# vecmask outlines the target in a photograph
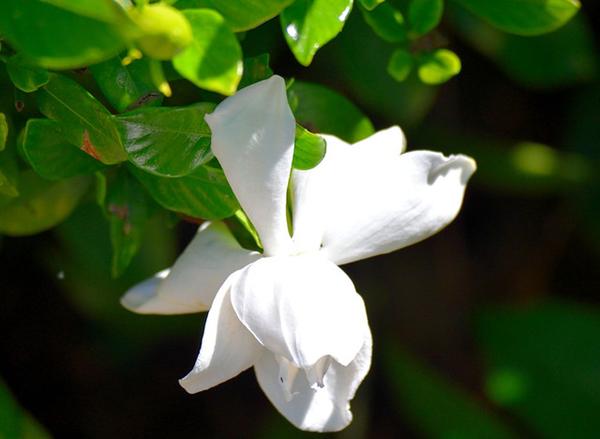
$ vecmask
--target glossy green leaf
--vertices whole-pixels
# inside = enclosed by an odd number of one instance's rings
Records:
[[[395,43],[407,41],[409,29],[404,16],[401,11],[395,8],[391,5],[387,3],[383,3],[371,11],[361,10],[365,21],[379,37],[386,41]]]
[[[161,177],[147,173],[138,168],[130,167],[131,171],[158,203],[167,209],[196,218],[213,219],[221,219],[233,215],[239,208],[239,204],[228,183],[222,170],[204,165],[202,165],[191,174],[177,178]]]
[[[457,55],[453,52],[447,49],[438,49],[431,52],[421,54],[418,59],[418,75],[422,82],[432,85],[444,83],[460,72],[461,68],[461,62]]]
[[[284,10],[280,16],[283,33],[288,44],[298,61],[305,66],[309,65],[318,49],[335,37],[342,29],[347,18],[352,8],[353,0],[296,0],[293,4]]]
[[[600,409],[600,315],[597,309],[564,302],[549,302],[521,307],[489,309],[480,316],[476,331],[483,351],[487,372],[487,394],[506,410],[515,414],[539,437],[550,438],[580,437],[593,439],[600,430],[600,418],[596,415]]]
[[[235,36],[229,28],[221,15],[213,10],[184,10],[184,14],[192,26],[193,42],[173,59],[173,66],[183,77],[189,80],[199,87],[227,95],[234,93],[241,78],[243,65],[241,49]]]
[[[127,172],[126,168],[121,168],[115,177],[110,180],[107,188],[104,206],[105,213],[108,217],[110,226],[110,235],[112,246],[112,258],[111,269],[113,277],[121,275],[131,262],[141,245],[145,226],[153,211],[153,202],[143,186]]]
[[[374,132],[373,126],[369,119],[353,104],[347,99],[341,95],[323,86],[296,80],[288,90],[288,99],[295,104],[294,112],[297,122],[312,132],[335,135],[348,142],[354,142],[366,138]]]
[[[162,95],[152,81],[148,60],[144,58],[134,61],[126,66],[122,65],[122,57],[116,57],[101,63],[91,66],[90,69],[99,87],[112,106],[119,112],[129,111],[139,107],[157,105],[162,102]]]
[[[474,438],[501,439],[518,438],[516,434],[465,390],[459,387],[422,363],[412,356],[396,347],[388,346],[384,358],[385,370],[390,387],[403,415],[424,437],[439,438]]]
[[[595,77],[598,69],[593,33],[583,16],[578,16],[557,31],[537,37],[524,37],[503,33],[465,11],[452,9],[451,19],[456,28],[469,44],[493,61],[512,79],[526,86],[540,88],[563,86],[591,80]]]
[[[3,0],[0,4],[0,33],[23,55],[33,60],[41,66],[54,69],[78,68],[113,57],[126,46],[123,32],[128,23],[122,9],[111,0],[86,0],[81,8],[72,5],[77,2],[32,0]],[[95,16],[78,14],[84,9],[99,11]]]
[[[19,177],[19,196],[14,198],[0,209],[0,233],[15,236],[35,234],[52,228],[69,216],[88,187],[90,180],[86,177],[74,177],[70,179],[53,182],[43,179],[33,171],[29,170],[23,172]]]
[[[243,64],[243,74],[239,84],[240,89],[259,81],[267,79],[274,74],[269,65],[269,54],[262,54],[257,56],[244,59]]]
[[[49,118],[60,123],[65,139],[91,156],[107,164],[120,163],[128,158],[119,137],[116,125],[107,109],[82,87],[75,82],[62,75],[52,74],[50,82],[40,89],[38,100],[40,111]]]
[[[359,2],[364,8],[368,10],[372,10],[380,4],[384,2],[386,0],[359,0]]]
[[[444,4],[444,0],[412,0],[409,5],[407,16],[411,31],[418,36],[424,35],[434,29],[439,23],[443,14]]]
[[[0,151],[4,150],[5,148],[8,135],[8,125],[5,114],[0,112]]]
[[[454,0],[461,5],[503,31],[520,35],[537,35],[553,31],[565,24],[576,14],[580,7],[579,0]]]
[[[47,71],[41,68],[30,65],[19,55],[16,55],[9,58],[6,65],[9,76],[14,85],[19,89],[25,92],[32,92],[44,85],[49,81],[49,75]]]
[[[51,180],[59,180],[79,175],[90,174],[105,167],[102,163],[67,142],[61,130],[59,123],[45,119],[29,119],[22,135],[22,148],[23,154],[31,166],[41,177]]]
[[[312,133],[299,125],[296,125],[295,142],[294,153],[292,165],[295,169],[305,170],[312,169],[320,163],[326,154],[326,141],[320,136]]]
[[[237,0],[233,2],[230,0],[178,0],[174,5],[180,9],[193,8],[209,8],[218,11],[225,19],[229,27],[236,32],[248,30],[256,27],[279,14],[284,8],[291,4],[295,0]]]
[[[204,119],[205,115],[213,111],[215,105],[211,103],[203,103],[187,107],[167,107],[142,109],[130,114],[125,114],[115,119],[119,122],[122,140],[131,162],[145,171],[161,176],[176,177],[187,175],[199,166],[209,161],[213,156],[210,149],[210,130]]]
[[[3,416],[0,416],[0,438],[7,439],[50,439],[50,436],[36,420],[20,406],[11,394],[4,382],[0,379],[0,412]]]
[[[414,63],[413,55],[408,51],[404,49],[396,49],[390,58],[387,68],[388,73],[392,76],[395,80],[400,82],[405,80],[409,75],[412,70]]]

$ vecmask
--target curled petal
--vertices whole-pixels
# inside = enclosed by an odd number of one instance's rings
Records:
[[[307,380],[306,375],[299,373],[293,374],[293,383],[281,383],[280,378],[280,367],[275,356],[266,350],[255,365],[255,371],[259,384],[269,399],[282,415],[298,428],[311,431],[324,432],[338,431],[346,427],[352,421],[352,414],[350,410],[350,403],[358,387],[366,375],[370,367],[372,349],[370,331],[365,334],[364,342],[358,354],[350,364],[343,366],[336,362],[332,362],[323,379],[323,385],[315,387]]]
[[[262,349],[250,332],[239,321],[232,307],[230,299],[230,292],[231,286],[237,279],[239,272],[235,272],[226,281],[217,294],[208,315],[202,340],[200,353],[192,370],[180,382],[181,386],[189,393],[196,393],[215,386],[234,377],[253,365],[261,355]]]
[[[224,224],[219,222],[202,224],[194,238],[170,270],[161,271],[152,278],[133,287],[121,299],[122,305],[133,312],[148,314],[177,314],[198,312],[208,310],[219,288],[230,274],[239,269],[260,258],[260,254],[242,249]]]
[[[310,171],[294,171],[292,180],[294,199],[294,240],[300,249],[320,243],[324,255],[338,265],[393,251],[420,241],[436,233],[454,219],[461,206],[466,183],[476,168],[475,163],[471,158],[461,155],[446,157],[439,153],[427,151],[418,151],[397,155],[391,154],[391,148],[373,143],[370,154],[368,146],[379,139],[377,134],[357,144],[348,145],[336,138],[327,135],[328,152],[322,163]]]
[[[244,210],[257,230],[263,244],[266,255],[282,254],[288,252],[291,244],[287,226],[286,211],[286,195],[292,160],[295,131],[295,122],[287,100],[284,79],[275,75],[268,79],[254,84],[241,90],[233,96],[224,100],[212,114],[206,116],[206,120],[212,131],[211,148],[222,166],[229,182]]]
[[[310,369],[322,358],[328,356],[343,365],[347,365],[355,358],[363,343],[363,335],[368,325],[364,304],[347,275],[331,262],[317,255],[302,255],[300,256],[263,258],[242,270],[240,278],[232,287],[231,299],[234,309],[240,320],[264,347],[301,368]]]

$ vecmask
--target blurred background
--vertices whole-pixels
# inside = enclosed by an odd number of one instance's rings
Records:
[[[399,84],[385,72],[393,46],[376,37],[355,10],[340,35],[317,54],[311,68],[303,68],[294,60],[282,36],[277,19],[244,34],[242,44],[246,57],[270,51],[272,69],[315,93],[314,107],[322,105],[323,121],[311,120],[311,108],[299,108],[297,118],[309,128],[327,130],[351,140],[370,119],[377,130],[398,123],[406,132],[409,148],[467,153],[477,160],[479,169],[468,188],[461,215],[441,233],[410,248],[343,267],[365,299],[374,339],[373,366],[352,405],[355,420],[348,429],[330,437],[351,438],[433,437],[438,438],[591,438],[600,437],[600,179],[596,171],[600,164],[600,5],[589,0],[575,19],[558,31],[539,37],[520,37],[502,33],[450,5],[440,29],[451,48],[462,60],[462,73],[439,88],[422,84],[414,75]],[[0,396],[0,419],[8,438],[44,436],[90,438],[295,438],[311,436],[294,429],[277,413],[260,390],[251,371],[206,392],[190,396],[176,382],[194,365],[206,316],[139,316],[120,307],[118,299],[130,285],[171,264],[193,235],[196,225],[157,217],[148,227],[144,246],[124,276],[111,279],[108,226],[92,197],[52,232],[25,238],[0,237],[0,375],[5,384]],[[343,104],[354,125],[327,125],[326,115],[343,96],[356,105]],[[185,81],[176,81],[171,105],[198,101],[198,91]],[[324,84],[340,95],[330,96],[310,83]]]

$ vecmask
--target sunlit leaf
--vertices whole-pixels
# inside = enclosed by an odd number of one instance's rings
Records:
[[[221,15],[214,11],[201,9],[203,10],[184,10],[183,13],[192,26],[193,40],[190,45],[173,59],[173,66],[181,75],[199,87],[227,95],[234,94],[241,77],[243,65],[241,49],[237,40]]]
[[[115,123],[107,109],[82,87],[75,82],[62,75],[52,74],[50,82],[40,89],[38,100],[39,107],[43,114],[61,124],[61,129],[67,141],[74,145],[78,145],[80,149],[96,159],[108,164],[113,164],[126,160],[127,156],[119,137]]]
[[[284,10],[280,16],[283,33],[288,44],[298,61],[303,65],[308,66],[319,48],[335,37],[342,29],[347,18],[352,8],[353,0],[296,0],[293,4]]]
[[[186,107],[167,107],[142,109],[130,114],[125,114],[117,118],[125,148],[132,163],[144,170],[161,176],[174,177],[186,175],[213,157],[210,148],[210,130],[204,119],[205,115],[214,109],[215,104],[204,103]]]
[[[326,152],[326,141],[321,136],[311,133],[300,125],[296,125],[295,142],[294,153],[292,165],[295,169],[305,170],[310,169],[318,165],[324,157]]]
[[[231,29],[237,32],[247,30],[254,28],[279,14],[285,7],[291,4],[295,0],[237,0],[233,2],[230,0],[178,0],[174,5],[180,9],[193,8],[209,8],[218,11],[226,20]]]
[[[417,60],[418,66],[418,74],[421,81],[427,84],[434,85],[443,83],[459,73],[461,69],[461,62],[457,55],[453,52],[447,49],[437,49],[431,52],[420,54]]]

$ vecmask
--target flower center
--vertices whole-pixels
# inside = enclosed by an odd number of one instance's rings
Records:
[[[293,391],[293,386],[296,379],[301,368],[291,362],[286,358],[277,354],[275,357],[279,366],[279,381],[283,391],[286,401],[289,403],[298,392]],[[316,391],[320,388],[324,388],[324,378],[331,364],[332,360],[331,356],[324,356],[313,365],[307,368],[302,368],[305,372],[306,378],[311,388]]]

